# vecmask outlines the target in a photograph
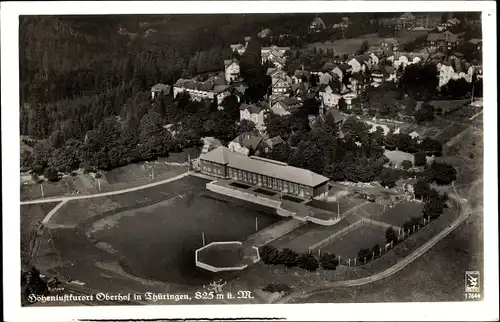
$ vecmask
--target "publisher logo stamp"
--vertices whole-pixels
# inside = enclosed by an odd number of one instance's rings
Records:
[[[465,292],[469,292],[476,293],[480,292],[480,276],[479,271],[466,271],[465,274]]]

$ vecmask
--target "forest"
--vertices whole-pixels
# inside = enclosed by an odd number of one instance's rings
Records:
[[[142,141],[137,132],[150,134],[154,130],[158,136],[168,136],[161,125],[178,122],[186,103],[191,109],[185,124],[202,121],[208,116],[217,126],[226,120],[215,113],[207,113],[206,105],[183,101],[154,103],[149,100],[150,88],[157,83],[173,84],[178,78],[192,76],[200,73],[223,70],[223,59],[231,57],[230,44],[243,43],[245,36],[256,36],[264,27],[273,30],[273,35],[292,34],[307,42],[307,27],[315,16],[311,14],[237,14],[231,15],[64,16],[20,16],[20,134],[31,139],[26,141],[34,147],[34,153],[23,152],[21,159],[22,169],[56,167],[60,171],[72,169],[84,163],[96,168],[112,168],[128,162],[166,155],[174,148],[179,149],[198,141],[189,141],[189,131],[183,132],[184,138],[171,146],[155,147],[152,142]],[[251,89],[249,102],[263,93],[262,73],[249,72],[248,81],[257,85]],[[143,151],[124,156],[116,151],[127,151],[119,144],[140,146]],[[342,13],[321,14],[327,24],[340,22]],[[370,19],[384,14],[366,13]],[[67,159],[61,157],[68,153],[76,154]]]
[[[314,14],[240,14],[234,15],[80,16],[20,17],[20,131],[27,144],[33,147],[33,152],[25,150],[21,153],[21,167],[23,171],[32,170],[39,174],[47,170],[67,173],[79,168],[90,169],[110,169],[143,160],[151,160],[199,144],[202,136],[214,136],[227,143],[240,133],[252,130],[251,123],[239,122],[239,103],[234,96],[227,97],[222,104],[225,110],[218,110],[214,101],[193,102],[185,94],[178,97],[162,96],[152,102],[150,88],[157,83],[173,84],[178,78],[223,70],[223,60],[231,57],[230,44],[243,43],[246,36],[253,36],[246,53],[240,58],[242,76],[249,87],[242,100],[248,103],[259,101],[267,92],[270,80],[265,74],[267,66],[260,64],[260,48],[268,43],[256,36],[264,27],[272,30],[271,37],[283,38],[292,47],[315,40],[306,32]],[[331,119],[317,129],[310,129],[308,115],[318,114],[318,103],[313,100],[305,102],[301,112],[288,118],[269,118],[267,125],[271,136],[279,135],[288,140],[294,152],[282,151],[271,157],[281,159],[286,153],[288,162],[339,179],[369,181],[379,174],[383,164],[380,138],[369,136],[356,124],[357,135],[341,141]],[[373,94],[368,97],[361,97],[361,101],[379,114],[390,115],[395,109],[393,92],[414,91],[412,96],[426,98],[434,94],[435,85],[432,81],[415,83],[414,79],[430,79],[436,75],[432,68],[406,71],[397,89],[390,89],[386,95]],[[366,32],[375,25],[366,21],[391,14],[366,13],[352,16]],[[321,14],[327,26],[341,21],[343,14]],[[463,92],[463,83],[448,87],[450,92]],[[411,150],[429,152],[423,147],[410,147]],[[350,30],[347,37],[356,36],[355,30]],[[357,147],[356,142],[362,142],[362,148]],[[422,115],[421,120],[426,120],[428,115]]]

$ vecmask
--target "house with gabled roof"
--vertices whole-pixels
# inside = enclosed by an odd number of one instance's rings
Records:
[[[292,76],[293,77],[291,77],[294,84],[298,83],[302,83],[305,79],[306,82],[310,79],[311,73],[302,69],[303,70],[296,70]]]
[[[270,109],[273,114],[281,116],[290,115],[302,106],[302,102],[296,98],[292,97],[288,97],[280,100],[273,104]]]
[[[262,64],[263,64],[268,61],[274,63],[275,67],[282,68],[286,62],[286,58],[285,53],[290,50],[290,47],[284,47],[273,46],[269,47],[262,47],[261,50],[261,54]]]
[[[225,97],[229,96],[231,91],[231,86],[224,84],[224,80],[217,77],[215,77],[203,82],[185,79],[180,79],[173,85],[173,89],[174,97],[176,97],[179,93],[184,92],[188,93],[192,100],[199,101],[206,99],[212,100],[216,99],[219,105]]]
[[[260,150],[264,150],[264,139],[262,135],[258,133],[246,132],[239,135],[228,144],[228,147],[230,151],[238,153],[247,156],[252,152],[254,153]]]
[[[281,96],[289,96],[290,92],[291,86],[293,82],[290,76],[289,77],[286,73],[282,72],[282,73],[273,74],[275,75],[271,78],[272,94],[272,95]]]
[[[302,82],[298,83],[295,83],[291,85],[291,94],[295,97],[296,97],[300,100],[305,96],[308,94],[309,87],[309,83],[307,82]]]
[[[277,137],[270,138],[266,140],[265,141],[265,146],[264,150],[266,154],[278,146],[285,143],[285,141],[279,136],[275,136]]]
[[[325,85],[320,86],[320,91],[319,89],[318,95],[320,98],[323,107],[329,108],[338,106],[339,101],[342,96],[340,90],[340,86],[338,83],[332,82],[332,83]]]
[[[308,29],[310,34],[311,33],[318,32],[323,30],[326,29],[326,26],[322,18],[316,16],[310,24]]]
[[[151,97],[153,100],[160,95],[169,95],[171,91],[171,86],[169,85],[158,83],[151,88]]]
[[[225,79],[227,83],[230,83],[236,81],[240,79],[240,67],[239,63],[237,59],[231,59],[229,60],[224,60],[225,70]]]
[[[268,28],[266,28],[264,29],[258,33],[258,37],[261,38],[265,38],[269,37],[270,33],[271,35],[271,30]]]
[[[231,50],[234,52],[236,51],[240,56],[244,54],[246,50],[246,46],[242,44],[233,44],[235,45],[230,45]]]
[[[450,32],[451,31],[446,31],[442,33],[430,33],[427,38],[426,45],[431,49],[446,50],[451,50],[456,47],[459,43],[459,36]]]
[[[257,105],[242,103],[240,106],[240,121],[243,120],[248,120],[254,123],[256,127],[257,130],[261,131],[265,130],[265,125],[264,121],[265,119],[265,109],[262,107]]]

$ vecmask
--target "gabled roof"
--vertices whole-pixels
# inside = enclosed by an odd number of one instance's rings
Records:
[[[263,108],[259,106],[255,105],[245,104],[247,103],[242,103],[240,106],[240,110],[250,110],[248,111],[252,114],[259,114],[262,110]]]
[[[290,85],[292,84],[292,80],[288,75],[284,74],[278,77],[273,77],[272,80],[272,85],[274,85],[278,83],[282,82],[286,83]]]
[[[474,39],[470,39],[469,42],[473,44],[477,44],[482,43],[482,39],[480,39],[472,38]]]
[[[427,41],[436,41],[441,39],[441,34],[435,33],[429,33],[428,38],[427,36]]]
[[[248,89],[248,86],[244,85],[245,84],[241,84],[238,86],[233,87],[238,93],[243,94],[245,93],[246,89]]]
[[[243,146],[247,148],[251,148],[255,150],[263,140],[263,136],[254,133],[248,132],[247,133],[243,133],[239,135],[234,139],[233,138],[232,142],[237,143],[241,146]]]
[[[229,60],[224,60],[224,65],[226,68],[231,65],[231,64],[236,63],[238,64],[238,60],[236,59],[227,59]]]
[[[338,66],[337,65],[333,63],[328,63],[328,62],[324,64],[322,68],[323,71],[330,71],[334,69],[336,69],[334,68]]]
[[[221,93],[225,91],[230,89],[232,87],[229,85],[216,85],[213,87],[213,91],[216,93]]]
[[[167,85],[161,83],[159,83],[155,85],[151,88],[152,93],[153,92],[157,92],[162,91],[166,92],[170,91],[170,87],[171,86]]]
[[[312,22],[311,23],[311,24],[315,23],[316,25],[320,25],[324,27],[326,26],[322,18],[318,17],[314,18]]]
[[[338,66],[337,66],[340,70],[345,71],[351,68],[352,68],[352,66],[346,63],[344,63],[342,64]]]
[[[186,79],[181,78],[179,79],[178,79],[176,83],[172,86],[177,87],[182,87],[185,83],[189,81],[190,80]]]
[[[199,159],[226,165],[233,168],[250,172],[304,185],[310,187],[315,187],[329,181],[329,179],[323,176],[307,170],[290,166],[284,163],[257,157],[248,157],[231,151],[226,147],[221,146],[199,157],[201,158]]]
[[[367,62],[372,58],[368,55],[359,55],[354,58],[359,62]]]
[[[295,92],[295,91],[300,90],[302,92],[306,93],[308,89],[308,84],[303,82],[299,83],[295,83],[291,85],[291,90]]]
[[[284,143],[283,139],[279,136],[278,136],[271,138],[267,140],[266,139],[266,144],[271,147],[271,148],[283,143]]]

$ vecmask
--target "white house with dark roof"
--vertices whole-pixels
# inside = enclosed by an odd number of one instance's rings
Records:
[[[201,172],[207,175],[220,178],[233,180],[252,185],[259,186],[285,194],[294,195],[306,198],[324,197],[328,195],[328,185],[329,179],[323,176],[308,170],[290,166],[285,163],[263,158],[253,156],[249,157],[241,154],[230,151],[230,149],[225,147],[220,147],[200,156],[200,164]]]
[[[227,83],[230,83],[236,81],[240,79],[240,67],[239,63],[237,59],[232,59],[230,60],[224,60],[225,70],[225,79]]]
[[[159,83],[158,83],[151,88],[151,97],[153,100],[161,94],[165,95],[169,95],[171,91],[171,87],[172,86]]]
[[[257,130],[261,131],[265,130],[265,122],[264,124],[265,116],[265,109],[259,106],[244,103],[240,105],[240,121],[243,120],[248,120],[254,123],[256,127]]]

